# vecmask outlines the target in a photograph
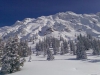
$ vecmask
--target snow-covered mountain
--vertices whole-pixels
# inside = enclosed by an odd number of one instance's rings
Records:
[[[32,37],[36,37],[41,38],[46,36],[50,36],[59,37],[61,36],[67,39],[74,39],[75,37],[75,35],[77,35],[81,33],[81,34],[85,34],[86,32],[94,36],[99,37],[100,37],[100,13],[94,14],[77,14],[73,12],[69,11],[67,12],[61,12],[54,15],[46,16],[42,16],[35,19],[36,18],[25,18],[24,20],[20,21],[16,21],[16,23],[14,25],[10,26],[1,27],[0,30],[0,35],[4,37],[12,36],[13,35],[18,34],[19,37],[24,39],[28,39]]]

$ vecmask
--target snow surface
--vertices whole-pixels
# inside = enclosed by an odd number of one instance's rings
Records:
[[[89,51],[88,53],[87,51],[88,57],[88,59],[86,60],[76,60],[76,56],[75,56],[71,54],[61,55],[57,55],[55,56],[55,60],[51,61],[47,61],[45,56],[44,58],[42,55],[38,56],[35,56],[35,54],[32,55],[32,59],[31,62],[28,62],[29,57],[26,58],[27,60],[24,66],[25,67],[22,67],[21,71],[15,72],[17,73],[7,74],[10,75],[100,75],[100,56],[92,56],[91,51]]]

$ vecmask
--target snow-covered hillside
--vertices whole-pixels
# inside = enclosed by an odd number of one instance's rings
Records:
[[[100,56],[93,56],[91,55],[91,51],[89,51],[88,54],[88,59],[86,60],[76,60],[76,56],[70,54],[62,55],[57,55],[55,56],[55,60],[51,61],[47,61],[46,58],[43,57],[43,55],[39,56],[35,56],[35,54],[32,55],[32,61],[30,62],[28,62],[29,57],[27,57],[27,60],[24,66],[25,67],[22,67],[21,71],[15,72],[17,73],[7,74],[8,75],[100,75]]]
[[[6,38],[6,37],[11,36],[17,34],[21,38],[28,39],[32,37],[36,37],[40,38],[41,36],[41,38],[47,35],[50,36],[60,37],[61,36],[67,39],[74,39],[75,37],[75,35],[77,35],[81,33],[81,34],[85,34],[86,32],[94,36],[99,37],[100,37],[100,15],[99,15],[100,13],[94,14],[77,14],[73,12],[67,11],[69,12],[61,12],[54,15],[46,16],[42,16],[35,19],[36,18],[27,18],[22,21],[17,21],[14,25],[10,26],[7,26],[0,28],[0,35]]]
[[[76,38],[76,36],[80,34],[85,35],[86,33],[91,34],[91,35],[99,38],[100,36],[100,13],[94,14],[77,14],[73,12],[67,11],[69,12],[61,12],[54,15],[46,16],[42,16],[35,19],[36,18],[27,18],[21,21],[16,21],[15,25],[2,27],[0,29],[0,36],[6,38],[10,36],[18,35],[20,37],[18,38],[26,39],[30,39],[34,37],[35,38],[34,41],[35,44],[33,44],[33,41],[28,42],[28,45],[31,46],[32,51],[35,51],[35,46],[37,42],[46,36],[52,36],[58,38],[62,37],[65,39],[69,39],[71,40]],[[100,75],[100,65],[99,67],[100,61],[100,56],[98,55],[93,56],[91,49],[90,52],[88,49],[87,54],[88,58],[83,60],[76,60],[76,56],[69,53],[68,53],[64,55],[58,55],[60,54],[54,55],[55,59],[56,60],[50,61],[48,61],[46,60],[47,56],[45,57],[43,57],[43,55],[38,56],[34,56],[37,54],[32,54],[32,58],[31,62],[28,62],[29,58],[30,57],[26,57],[27,62],[26,60],[24,67],[20,69],[22,70],[15,73],[9,74],[7,75],[34,75],[32,74],[37,75]],[[69,45],[68,46],[69,48]]]

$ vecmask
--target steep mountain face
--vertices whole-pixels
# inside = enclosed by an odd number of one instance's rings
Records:
[[[0,28],[0,34],[1,36],[6,38],[7,37],[18,34],[19,37],[23,39],[28,39],[34,37],[43,38],[41,37],[50,36],[59,37],[61,36],[66,39],[75,39],[75,36],[79,35],[80,33],[84,35],[86,34],[84,33],[88,33],[91,34],[91,35],[96,37],[100,37],[100,13],[94,14],[78,14],[71,12],[60,12],[62,13],[58,13],[54,15],[47,16],[43,16],[36,18],[38,19],[32,18],[27,18],[22,21],[17,21],[14,25],[10,26],[7,26]]]

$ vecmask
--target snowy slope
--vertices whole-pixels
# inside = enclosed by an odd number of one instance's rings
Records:
[[[27,60],[24,66],[23,68],[22,66],[22,70],[15,73],[9,74],[7,75],[100,75],[100,56],[92,56],[90,52],[89,51],[88,59],[86,60],[76,60],[76,56],[70,55],[72,54],[62,55],[57,55],[55,56],[55,60],[51,61],[47,61],[46,58],[45,59],[42,55],[40,56],[36,56],[34,55],[36,54],[32,55],[32,61],[30,62],[28,62],[28,58],[30,57],[27,57]]]
[[[84,35],[87,33],[89,33],[94,36],[96,37],[100,37],[100,13],[94,14],[78,14],[71,12],[61,12],[54,15],[46,16],[44,16],[38,17],[37,19],[33,18],[27,18],[21,21],[16,21],[16,23],[15,24],[11,26],[7,26],[0,28],[0,35],[6,38],[7,37],[12,36],[18,34],[19,37],[23,39],[29,39],[32,37],[37,37],[40,39],[41,39],[46,36],[53,36],[58,38],[61,36],[65,38],[66,39],[74,39],[76,38],[75,35],[79,35],[80,33]],[[34,53],[32,56],[32,62],[28,62],[29,57],[25,58],[28,60],[25,63],[25,64],[21,71],[15,72],[17,73],[7,74],[10,75],[100,75],[100,56],[92,56],[91,51],[87,52],[88,56],[88,60],[76,60],[76,56],[70,54],[64,55],[56,55],[54,61],[47,61],[46,58],[41,55],[36,57]],[[32,50],[35,50],[35,44],[32,44],[32,42],[29,42],[29,46],[33,47],[32,48]],[[35,40],[35,43],[39,41],[37,40]]]
[[[7,37],[17,34],[18,34],[19,37],[25,39],[29,39],[29,38],[37,36],[39,38],[41,38],[45,36],[54,36],[59,38],[61,36],[67,39],[74,39],[75,37],[75,35],[77,35],[81,33],[81,34],[85,34],[86,32],[96,37],[100,37],[100,13],[94,14],[77,14],[73,12],[67,11],[69,12],[61,12],[54,15],[46,16],[42,16],[35,19],[36,18],[27,18],[21,21],[16,21],[16,23],[15,24],[11,26],[7,26],[0,28],[0,35],[6,38]]]

